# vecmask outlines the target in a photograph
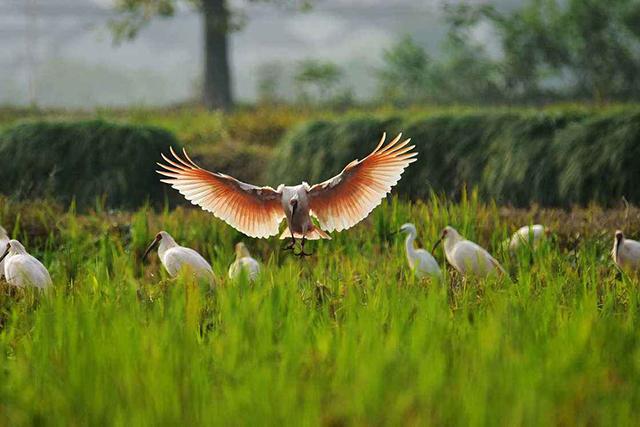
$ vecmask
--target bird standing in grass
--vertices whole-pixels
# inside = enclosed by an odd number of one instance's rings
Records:
[[[433,277],[438,279],[442,279],[442,273],[438,264],[434,257],[430,253],[423,249],[415,249],[414,242],[417,236],[417,232],[415,226],[409,222],[401,226],[400,231],[407,234],[405,242],[405,250],[409,266],[416,276],[420,278],[427,277]]]
[[[242,273],[244,271],[250,281],[256,280],[260,272],[260,265],[255,259],[251,257],[250,253],[244,243],[240,242],[235,245],[236,259],[230,266],[228,274],[231,279],[237,279]]]
[[[0,254],[4,254],[7,248],[8,242],[9,244],[9,239],[8,235],[6,231],[3,227],[0,226]],[[0,261],[0,278],[4,277],[4,261]]]
[[[411,151],[415,146],[409,146],[410,138],[400,142],[401,134],[385,146],[386,133],[379,143],[372,153],[362,160],[355,160],[348,164],[340,174],[324,182],[311,186],[305,182],[297,186],[259,187],[245,183],[225,174],[210,172],[201,168],[193,162],[183,149],[184,159],[171,150],[173,160],[161,155],[167,164],[158,164],[162,169],[158,173],[169,178],[161,180],[172,186],[193,203],[212,213],[239,231],[251,237],[264,238],[275,235],[279,232],[279,224],[285,218],[288,226],[281,235],[281,239],[292,238],[286,249],[294,250],[296,239],[301,239],[299,256],[310,255],[304,252],[304,240],[331,239],[327,232],[349,229],[367,217],[399,180],[404,169],[415,160],[417,153]],[[318,218],[320,228],[313,223],[311,216]],[[292,159],[292,161],[304,161],[308,159]]]
[[[536,249],[548,234],[548,229],[539,224],[528,226],[523,226],[516,231],[508,241],[508,247],[511,252],[517,252],[522,247],[528,247],[531,249]]]
[[[626,238],[621,230],[616,230],[615,235],[614,244],[612,252],[612,256],[615,263],[622,269],[627,271],[640,269],[640,242]]]
[[[40,289],[46,289],[52,285],[52,281],[48,271],[41,262],[27,252],[23,245],[18,240],[10,240],[7,245],[3,254],[0,258],[0,264],[4,263],[4,274],[8,283],[17,287],[34,287]]]
[[[171,277],[175,277],[184,269],[190,269],[193,274],[198,278],[207,280],[213,286],[215,277],[211,266],[199,253],[192,249],[178,245],[169,233],[162,231],[158,233],[153,241],[146,250],[143,256],[143,261],[156,246],[158,249],[158,254],[162,264]]]
[[[472,276],[485,277],[500,272],[506,274],[505,271],[495,258],[492,257],[486,250],[475,243],[465,239],[452,227],[448,226],[443,229],[440,240],[433,246],[432,253],[440,243],[444,241],[444,249],[445,255],[449,263],[459,272],[464,276]]]

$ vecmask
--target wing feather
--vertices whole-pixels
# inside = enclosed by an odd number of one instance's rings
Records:
[[[340,174],[322,183],[312,186],[309,191],[311,213],[317,217],[323,229],[330,232],[335,230],[340,231],[350,228],[368,216],[371,211],[380,204],[382,200],[395,184],[399,181],[404,170],[408,165],[416,160],[417,152],[413,151],[415,145],[409,145],[411,139],[406,139],[400,143],[402,134],[400,134],[385,146],[386,134],[383,134],[382,138],[372,153],[362,160],[356,160],[348,164]]]
[[[281,204],[281,194],[277,191],[270,187],[259,187],[245,183],[225,174],[211,172],[201,168],[189,157],[184,149],[182,158],[170,147],[172,159],[161,153],[164,163],[157,163],[163,169],[156,171],[165,178],[160,180],[170,185],[179,192],[194,205],[198,205],[204,210],[211,212],[217,217],[248,236],[262,238],[272,236],[278,233],[280,223],[285,216]]]

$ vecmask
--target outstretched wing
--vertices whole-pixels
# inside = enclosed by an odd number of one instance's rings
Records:
[[[384,147],[386,132],[374,151],[362,160],[356,160],[348,164],[340,174],[322,183],[312,186],[309,191],[311,213],[318,218],[322,228],[329,232],[335,230],[339,231],[350,228],[365,218],[382,200],[391,189],[399,180],[403,171],[408,165],[416,160],[417,152],[411,152],[415,145],[408,146],[410,138],[399,143],[402,133]]]
[[[259,187],[242,182],[230,176],[219,173],[214,173],[201,168],[193,162],[183,149],[184,159],[177,155],[171,147],[172,160],[162,154],[162,158],[169,164],[157,163],[164,170],[157,170],[158,173],[169,178],[160,180],[170,185],[177,190],[188,200],[213,214],[239,231],[251,237],[262,238],[272,236],[278,233],[280,223],[285,216],[280,201],[282,194],[270,187]]]

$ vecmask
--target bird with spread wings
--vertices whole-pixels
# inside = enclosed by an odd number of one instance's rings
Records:
[[[401,140],[401,134],[385,145],[386,135],[384,133],[377,147],[365,159],[352,161],[338,175],[324,182],[311,186],[305,182],[296,186],[279,185],[276,190],[270,186],[260,187],[242,182],[228,175],[208,171],[199,167],[183,149],[183,157],[170,148],[173,159],[161,154],[166,164],[158,163],[162,170],[156,171],[165,177],[162,182],[169,184],[192,203],[213,214],[239,231],[251,237],[265,238],[278,234],[281,220],[286,219],[287,227],[281,235],[280,239],[292,238],[286,249],[294,249],[297,238],[301,240],[300,256],[309,255],[304,252],[304,240],[331,239],[327,232],[344,230],[352,227],[367,217],[399,180],[406,167],[416,160],[417,152],[413,151],[414,145],[408,145],[411,139]],[[320,227],[315,225],[310,216],[317,218]]]

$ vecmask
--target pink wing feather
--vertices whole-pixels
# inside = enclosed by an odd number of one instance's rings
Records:
[[[399,180],[403,171],[408,165],[416,160],[417,152],[411,152],[415,145],[408,146],[410,138],[400,142],[401,134],[385,146],[386,133],[382,137],[374,151],[362,160],[356,160],[348,164],[340,174],[322,183],[312,186],[309,192],[310,200],[310,207],[313,215],[317,217],[323,229],[330,232],[335,230],[340,231],[350,228],[366,218],[373,209],[378,206],[386,195]]]
[[[184,159],[177,155],[171,147],[172,160],[162,154],[163,159],[169,164],[157,164],[165,170],[157,170],[158,173],[169,178],[161,181],[170,185],[181,193],[188,200],[213,214],[239,231],[251,237],[262,238],[272,236],[278,233],[280,223],[285,216],[281,204],[281,194],[277,191],[270,187],[259,187],[245,183],[225,174],[211,172],[201,168],[192,161],[183,149]]]

